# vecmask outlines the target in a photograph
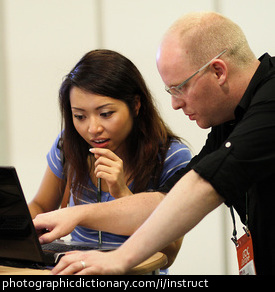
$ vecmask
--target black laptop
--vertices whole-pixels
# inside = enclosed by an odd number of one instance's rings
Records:
[[[19,180],[17,173],[14,167],[0,167],[0,265],[6,265],[36,267],[54,266],[58,262],[60,258],[66,251],[75,250],[91,250],[93,249],[106,251],[114,249],[115,247],[103,244],[93,243],[76,242],[57,240],[50,244],[40,245],[32,220]]]

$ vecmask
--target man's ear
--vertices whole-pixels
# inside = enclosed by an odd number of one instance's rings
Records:
[[[220,86],[225,84],[224,83],[226,82],[228,73],[228,69],[226,64],[223,60],[219,59],[215,59],[211,65],[212,69],[213,69],[217,79]]]

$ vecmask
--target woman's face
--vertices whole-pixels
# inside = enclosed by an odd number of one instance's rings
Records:
[[[95,148],[106,148],[114,152],[119,156],[124,156],[126,144],[125,142],[131,131],[133,126],[133,118],[127,105],[123,101],[105,96],[98,95],[84,91],[76,87],[73,87],[70,92],[70,99],[73,122],[77,131],[88,144]]]

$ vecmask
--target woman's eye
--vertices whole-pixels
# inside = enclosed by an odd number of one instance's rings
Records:
[[[84,119],[84,116],[82,115],[74,114],[74,118],[80,121]]]
[[[107,118],[111,116],[114,112],[115,111],[111,111],[107,112],[104,112],[99,115],[102,117]]]

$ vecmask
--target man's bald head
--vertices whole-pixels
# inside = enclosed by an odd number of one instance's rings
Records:
[[[197,12],[185,15],[176,21],[168,30],[163,39],[162,45],[165,45],[173,39],[177,39],[179,42],[181,47],[184,51],[184,55],[189,55],[190,61],[195,66],[200,66],[210,60],[225,49],[228,49],[224,57],[231,61],[236,65],[241,67],[245,67],[255,60],[256,58],[250,48],[243,32],[239,26],[229,19],[215,12]]]

